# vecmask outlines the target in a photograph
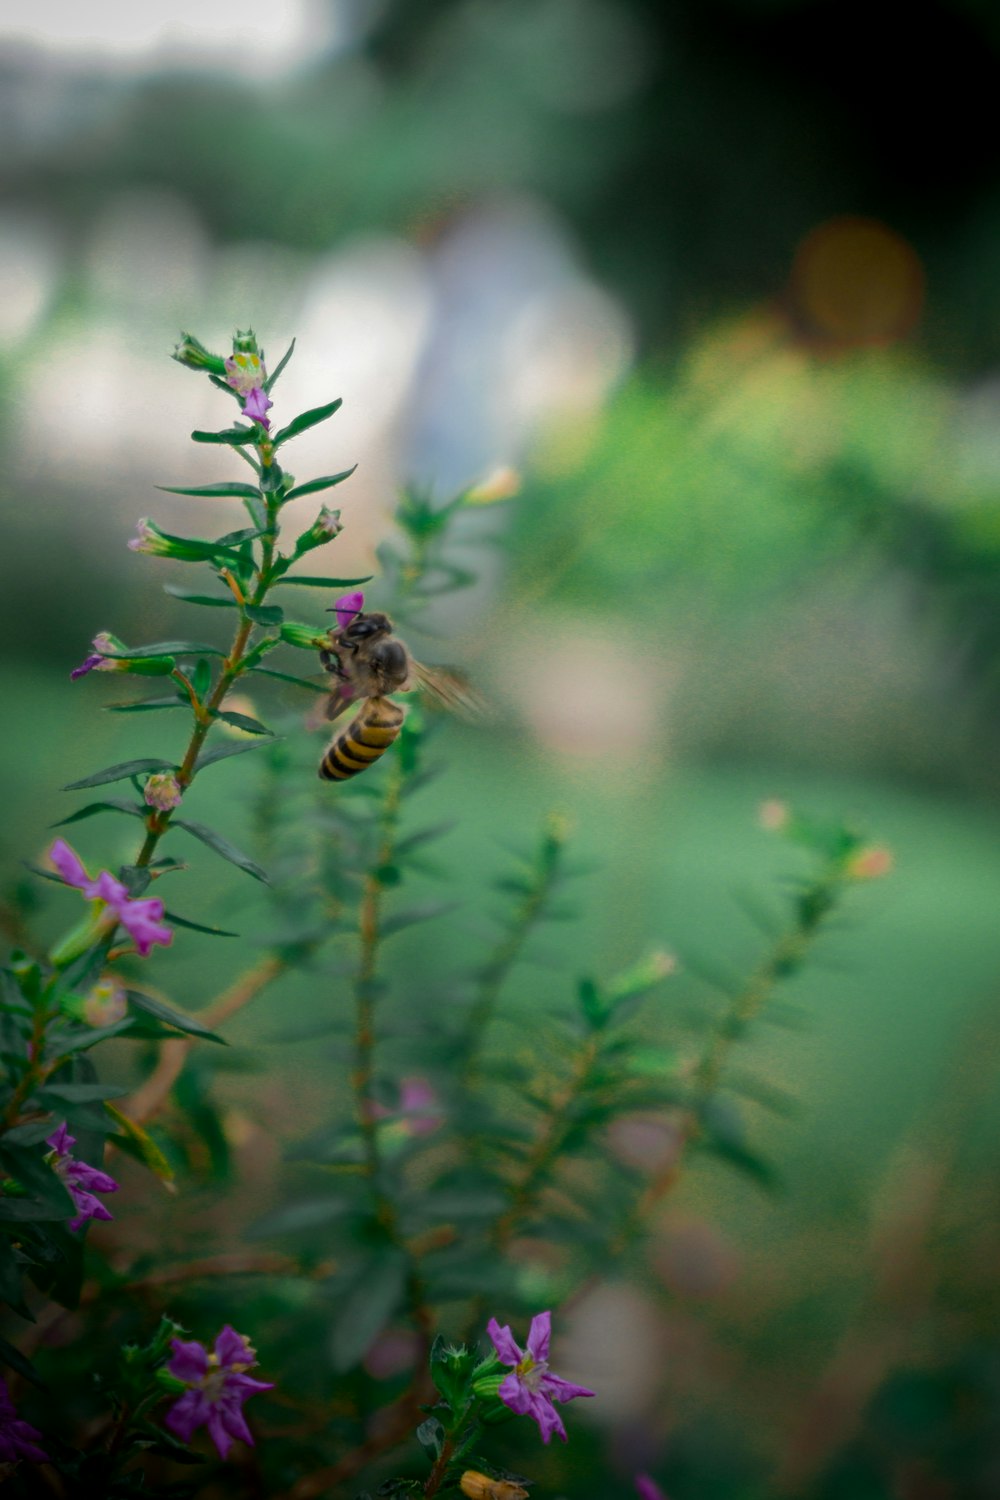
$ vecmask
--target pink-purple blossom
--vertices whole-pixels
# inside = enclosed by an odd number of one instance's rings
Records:
[[[362,611],[364,603],[364,594],[360,590],[341,596],[336,600],[331,612],[335,613],[337,620],[338,627],[342,629],[347,627],[358,613]]]
[[[22,1460],[38,1463],[49,1462],[49,1456],[37,1444],[43,1435],[29,1423],[19,1418],[4,1377],[0,1377],[0,1462],[12,1464]]]
[[[243,407],[243,414],[259,423],[266,429],[269,429],[270,422],[266,414],[273,404],[266,394],[262,387],[255,387],[246,397]]]
[[[103,903],[109,927],[121,924],[129,934],[140,956],[147,957],[154,945],[169,946],[173,939],[173,931],[162,922],[165,907],[159,898],[134,898],[129,896],[125,886],[107,871],[101,871],[95,880],[91,880],[80,858],[65,840],[57,839],[49,851],[49,859],[56,871],[68,885],[78,889],[89,899]]]
[[[70,1221],[69,1228],[74,1232],[90,1219],[111,1220],[113,1216],[94,1194],[107,1194],[119,1190],[119,1184],[106,1173],[75,1158],[71,1151],[76,1139],[69,1134],[65,1120],[46,1142],[55,1154],[51,1161],[52,1168],[63,1182],[78,1211],[77,1216]]]
[[[666,1496],[660,1487],[648,1474],[635,1474],[634,1479],[635,1488],[641,1500],[667,1500]]]
[[[154,773],[148,777],[143,789],[144,800],[148,806],[161,811],[169,811],[180,805],[183,793],[179,782],[173,773]]]
[[[165,1425],[182,1441],[189,1443],[196,1428],[205,1426],[221,1458],[226,1459],[234,1438],[253,1446],[253,1438],[242,1412],[242,1406],[253,1394],[273,1388],[273,1384],[255,1380],[245,1373],[257,1364],[255,1351],[249,1341],[226,1324],[216,1338],[213,1351],[209,1352],[199,1341],[172,1340],[173,1356],[166,1368],[168,1373],[189,1387],[164,1416]]]
[[[566,1442],[565,1428],[553,1404],[567,1402],[578,1397],[590,1397],[596,1395],[593,1391],[550,1374],[548,1364],[551,1327],[551,1311],[545,1311],[535,1316],[531,1323],[526,1347],[523,1351],[515,1341],[509,1326],[500,1326],[495,1318],[490,1320],[487,1331],[501,1363],[512,1366],[512,1372],[502,1380],[497,1393],[501,1401],[514,1412],[530,1416],[538,1423],[543,1440],[547,1445],[554,1433]]]
[[[120,669],[120,663],[104,654],[107,650],[116,648],[118,644],[108,632],[101,632],[93,639],[91,652],[82,663],[71,671],[70,679],[75,680],[94,670],[113,670]]]
[[[434,1088],[427,1079],[418,1075],[410,1075],[400,1080],[398,1105],[395,1110],[377,1102],[372,1107],[372,1116],[377,1119],[391,1119],[399,1126],[402,1134],[413,1138],[435,1132],[443,1124],[440,1102]]]

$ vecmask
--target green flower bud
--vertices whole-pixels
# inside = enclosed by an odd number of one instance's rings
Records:
[[[316,626],[284,621],[280,627],[280,639],[286,643],[302,649],[317,650],[330,647],[329,635]]]
[[[297,538],[293,556],[298,557],[315,548],[325,544],[338,536],[343,529],[340,510],[332,510],[323,506],[311,527]]]
[[[175,348],[171,357],[189,368],[221,376],[225,375],[225,362],[222,357],[211,353],[193,335],[182,333],[180,342]]]

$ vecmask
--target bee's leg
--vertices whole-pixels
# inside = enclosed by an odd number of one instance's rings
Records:
[[[344,670],[338,656],[325,648],[321,648],[319,653],[322,666],[329,673],[335,676],[342,682],[348,681],[348,675]]]

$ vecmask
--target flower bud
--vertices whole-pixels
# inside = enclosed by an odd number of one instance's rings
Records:
[[[113,1025],[124,1018],[127,1012],[127,1001],[124,989],[115,979],[109,976],[102,979],[89,992],[82,1003],[81,1016],[90,1026],[97,1028]]]
[[[323,505],[313,525],[297,539],[293,556],[298,557],[315,548],[325,544],[339,535],[343,528],[340,518],[341,514],[340,510],[332,510]]]
[[[773,832],[781,832],[788,828],[791,818],[791,813],[788,804],[778,798],[770,798],[761,802],[757,810],[757,819],[759,827],[766,831]]]
[[[226,366],[223,358],[208,351],[197,338],[187,333],[182,333],[180,342],[173,351],[172,358],[190,368],[221,376],[226,373]]]
[[[301,649],[314,650],[329,648],[330,642],[328,634],[313,625],[300,624],[285,620],[280,627],[280,639],[286,643]]]
[[[148,806],[160,811],[168,811],[178,807],[182,798],[182,789],[175,775],[169,773],[154,773],[148,777],[143,789],[144,800]]]
[[[263,360],[263,352],[259,347],[256,337],[252,329],[245,331],[237,331],[233,337],[233,351],[234,355],[242,353],[246,354],[259,355]]]

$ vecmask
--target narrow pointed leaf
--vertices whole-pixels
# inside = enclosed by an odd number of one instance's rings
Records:
[[[275,449],[284,442],[318,424],[332,416],[342,404],[342,397],[320,407],[311,409],[299,415],[275,436],[273,442]],[[182,493],[197,493],[195,490]]]
[[[247,733],[264,736],[271,738],[275,737],[270,728],[252,717],[232,711],[220,711],[216,712],[215,717]]]
[[[266,534],[266,528],[252,527],[232,531],[217,539],[216,545],[222,547],[231,547],[238,546],[248,541],[254,540]]]
[[[178,586],[168,584],[163,586],[166,593],[184,602],[210,607],[217,607],[233,609],[238,607],[237,602],[231,593],[210,596],[191,592]]]
[[[165,920],[175,926],[209,935],[230,938],[237,938],[240,934],[214,926],[206,925],[185,918],[167,909],[164,913]]]
[[[279,606],[274,605],[264,606],[246,605],[244,611],[247,617],[259,625],[268,626],[281,624],[284,618],[284,610]]]
[[[245,854],[233,845],[220,833],[199,822],[174,818],[170,827],[180,827],[200,840],[226,860],[261,882],[269,884],[269,879],[265,871]]]
[[[224,444],[240,446],[252,441],[254,434],[253,429],[239,426],[213,432],[197,430],[191,432],[191,439],[196,442],[211,444]]]
[[[439,917],[457,908],[461,904],[456,901],[422,903],[400,911],[389,916],[381,926],[381,933],[384,938],[407,927]]]
[[[291,674],[272,669],[260,667],[255,667],[250,670],[257,674],[264,675],[295,684],[321,694],[329,694],[330,690],[329,685],[301,678]]]
[[[105,650],[102,655],[115,660],[141,657],[148,658],[202,654],[225,656],[225,651],[213,645],[189,641],[166,641],[135,647],[128,647],[121,650]]]
[[[61,789],[68,791],[88,788],[124,779],[134,775],[152,772],[176,770],[176,763],[159,758],[140,758],[108,767],[90,776],[66,785]]]
[[[112,704],[104,706],[104,711],[120,713],[130,713],[151,711],[189,706],[189,702],[186,696],[178,694],[170,697],[156,697],[142,700],[132,703]]]
[[[285,497],[286,503],[300,497],[325,490],[333,487],[341,483],[353,475],[357,468],[357,463],[350,468],[335,475],[321,477],[295,486]]]
[[[288,348],[276,367],[266,379],[263,388],[265,392],[269,394],[273,386],[278,379],[291,358],[295,349],[296,341],[294,337]]]
[[[195,487],[178,487],[156,486],[160,491],[198,497],[215,498],[242,498],[259,499],[259,491],[256,487],[240,482],[230,481]]]
[[[261,748],[268,743],[267,738],[261,736],[249,741],[234,743],[225,743],[213,746],[200,754],[195,766],[195,770],[200,771],[210,765],[233,756],[240,755]],[[270,739],[277,740],[282,737],[271,735]]]
[[[157,1144],[143,1127],[112,1104],[105,1103],[105,1110],[119,1126],[122,1134],[114,1138],[117,1146],[141,1162],[160,1180],[169,1183],[173,1181],[174,1171]]]
[[[210,1030],[194,1017],[180,1012],[160,1000],[130,988],[126,993],[129,1002],[137,1009],[167,1024],[184,1033],[223,1045],[228,1045],[223,1038]]]
[[[355,578],[338,578],[300,575],[296,574],[282,577],[275,586],[293,585],[329,589],[334,589],[362,585],[370,581],[373,575]]]
[[[54,827],[59,827],[81,821],[105,810],[115,810],[139,818],[144,818],[149,810],[144,807],[139,807],[122,799],[110,798],[89,804],[49,826]],[[49,871],[40,873],[48,875]]]

